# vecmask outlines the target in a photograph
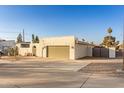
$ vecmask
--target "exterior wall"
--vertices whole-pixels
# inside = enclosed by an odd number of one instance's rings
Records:
[[[93,47],[94,46],[90,45],[88,47],[88,55],[86,56],[92,57],[93,55]]]
[[[36,46],[36,56],[42,57],[42,51],[41,53],[42,49],[42,45],[41,47],[39,43],[31,43],[30,49],[31,47],[31,53],[32,51],[33,46]]]
[[[36,46],[36,56],[41,57],[47,57],[47,46],[69,46],[70,50],[70,51],[69,55],[70,53],[69,59],[75,59],[74,53],[75,51],[75,47],[74,49],[75,44],[75,40],[74,36],[67,36],[63,37],[52,37],[48,38],[40,39],[40,42],[38,43],[31,43],[29,48],[21,48],[20,43],[15,45],[19,48],[19,55],[24,56],[25,56],[29,53],[32,54],[32,47],[35,46]]]
[[[32,53],[30,48],[22,48],[20,49],[19,50],[19,55],[23,56],[27,56],[30,52],[31,55]]]
[[[88,51],[87,50],[87,45],[76,44],[75,47],[75,59],[81,58],[87,56]]]
[[[26,56],[27,54],[31,54],[32,56],[33,52],[32,50],[33,46],[36,46],[36,56],[42,57],[40,56],[42,56],[40,51],[43,49],[39,46],[39,43],[30,43],[30,47],[28,48],[23,48],[21,47],[21,43],[16,44],[17,48],[18,46],[18,51],[20,56]]]
[[[92,46],[85,44],[75,44],[76,42],[76,38],[73,36],[66,36],[64,37],[56,37],[44,38],[39,40],[39,43],[30,43],[30,47],[28,48],[22,48],[21,49],[20,44],[16,44],[17,47],[18,45],[19,50],[19,54],[22,56],[24,56],[28,54],[28,53],[33,54],[32,51],[33,46],[36,46],[36,56],[41,57],[42,57],[46,58],[47,56],[47,46],[69,46],[69,59],[76,59],[88,56],[92,56]]]
[[[40,40],[39,47],[40,45],[40,51],[43,51],[41,53],[43,54],[40,54],[44,56],[42,57],[47,57],[47,46],[69,46],[70,48],[70,55],[69,59],[75,59],[74,53],[75,51],[74,47],[75,45],[75,40],[74,36],[67,36],[63,37],[53,37],[41,39]]]
[[[29,46],[29,48],[22,48],[20,43],[16,44],[17,48],[18,46],[18,51],[19,55],[24,56],[28,56],[26,55],[30,53],[31,54],[32,54],[32,50]]]
[[[75,47],[75,59],[82,58],[88,56],[92,56],[92,50],[93,46],[89,45],[76,44]]]
[[[115,58],[116,56],[116,51],[114,47],[110,47],[112,48],[109,48],[109,58]]]

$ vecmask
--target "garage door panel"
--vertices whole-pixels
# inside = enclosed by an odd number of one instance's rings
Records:
[[[48,57],[51,58],[69,58],[69,46],[48,46],[48,50],[47,54],[48,52]]]

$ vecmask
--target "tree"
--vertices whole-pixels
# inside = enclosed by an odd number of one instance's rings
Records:
[[[39,37],[37,36],[35,37],[33,33],[32,36],[32,43],[39,43]]]
[[[35,39],[36,43],[39,43],[39,37],[37,35]]]
[[[8,52],[10,56],[14,56],[14,48],[9,48],[9,51]]]
[[[91,42],[89,43],[93,45],[94,43],[95,42]]]
[[[108,28],[107,33],[108,31],[109,35],[104,37],[104,39],[101,45],[107,47],[117,47],[117,46],[119,43],[119,41],[116,42],[116,38],[112,36],[111,37],[112,29],[113,28]]]
[[[111,37],[112,29],[110,26],[107,31],[109,33],[109,37],[110,35]]]
[[[112,36],[105,36],[102,44],[103,45],[107,47],[110,47],[115,45],[115,42],[116,38]]]
[[[112,29],[110,26],[107,31],[109,34],[109,41],[107,42],[111,43],[110,39],[111,41],[111,37]]]
[[[20,33],[17,38],[17,43],[21,43],[22,41],[22,37],[21,33]]]
[[[35,37],[33,33],[32,36],[32,42],[35,43]]]
[[[10,56],[14,56],[18,55],[18,47],[16,46],[17,47],[10,48],[8,49],[8,53]]]
[[[15,55],[18,55],[18,47],[16,46],[14,50],[15,50]]]
[[[119,43],[119,41],[116,41],[116,45],[120,44]]]
[[[83,42],[85,42],[85,39],[82,39]]]

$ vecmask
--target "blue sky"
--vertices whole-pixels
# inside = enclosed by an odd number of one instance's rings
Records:
[[[17,35],[21,32],[22,32],[23,28],[25,29],[26,38],[26,42],[27,41],[31,40],[31,35],[33,34],[37,35],[42,38],[42,37],[57,36],[64,36],[73,35],[81,39],[82,38],[83,38],[87,41],[92,42],[92,41],[98,44],[102,42],[104,36],[107,35],[107,28],[112,27],[113,31],[112,35],[116,37],[118,39],[116,40],[122,41],[122,34],[124,19],[124,6],[0,6],[0,38],[7,39],[16,39]]]

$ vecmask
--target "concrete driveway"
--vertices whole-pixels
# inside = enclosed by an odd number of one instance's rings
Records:
[[[30,59],[12,60],[6,61],[8,60],[0,60],[0,87],[15,88],[85,88],[92,87],[90,88],[98,87],[102,87],[100,88],[107,87],[105,88],[112,87],[124,87],[124,73],[118,73],[117,74],[116,69],[120,69],[122,65],[122,61],[121,59],[117,59],[105,60],[107,59],[101,60],[91,60],[93,59],[87,60],[88,59],[80,60],[49,60],[37,58],[34,58]]]
[[[92,74],[87,78],[87,80],[84,84],[83,83],[81,87],[84,88],[124,88],[124,71],[118,71],[122,69],[122,60],[120,59],[111,59],[109,60],[99,61],[93,62],[84,67],[85,68],[80,69],[79,73],[80,72],[84,73],[88,73]]]

